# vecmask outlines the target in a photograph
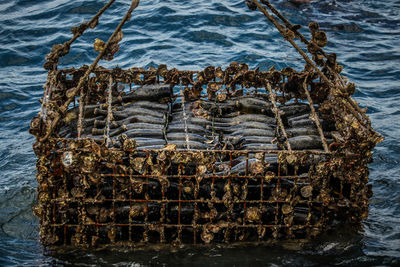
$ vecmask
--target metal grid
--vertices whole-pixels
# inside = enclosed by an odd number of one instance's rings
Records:
[[[277,151],[129,151],[113,151],[119,155],[115,165],[110,168],[110,160],[99,160],[95,168],[100,171],[87,176],[82,174],[78,162],[92,155],[92,150],[79,149],[74,150],[73,163],[66,168],[62,162],[70,148],[57,150],[53,155],[53,164],[61,167],[52,178],[54,185],[49,191],[53,194],[43,203],[49,223],[44,240],[58,239],[54,244],[92,245],[113,244],[136,245],[142,243],[188,243],[197,244],[214,242],[229,243],[241,241],[263,242],[270,239],[295,238],[309,237],[317,234],[335,218],[348,219],[329,215],[330,209],[325,202],[332,203],[331,196],[324,196],[324,190],[338,190],[337,199],[344,198],[351,199],[350,193],[355,185],[345,180],[334,186],[318,182],[310,168],[310,175],[297,175],[298,168],[306,163],[312,166],[331,161],[331,154],[320,152],[305,152],[293,153],[295,163],[279,162],[275,173],[267,168],[260,170],[258,166],[265,166],[264,159],[266,154],[277,154]],[[143,175],[137,172],[123,173],[118,172],[120,165],[125,166],[124,160],[137,160],[138,156],[144,156]],[[150,162],[154,161],[162,153],[168,153],[173,162],[170,167],[157,176]],[[229,158],[229,166],[226,175],[217,175],[215,169],[205,171],[206,166],[215,166],[217,158]],[[243,175],[230,174],[233,166],[232,160],[240,155],[246,157],[246,166]],[[253,167],[248,158],[254,158],[256,153],[261,165]],[[357,160],[355,156],[343,156],[342,160],[346,162]],[[198,157],[204,158],[207,162],[198,163]],[[79,176],[79,186],[75,183]]]

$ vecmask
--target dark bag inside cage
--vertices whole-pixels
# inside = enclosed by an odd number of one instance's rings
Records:
[[[30,132],[37,138],[34,149],[37,155],[38,204],[34,210],[40,221],[40,235],[44,245],[98,246],[111,244],[133,246],[152,243],[178,244],[183,243],[196,244],[250,242],[261,242],[278,239],[310,238],[329,228],[336,222],[346,222],[356,226],[368,215],[368,206],[371,189],[368,185],[368,164],[372,159],[372,148],[383,139],[372,127],[366,114],[351,97],[356,87],[340,75],[341,68],[334,54],[327,54],[321,49],[326,43],[326,35],[314,21],[309,26],[312,36],[310,42],[298,32],[299,26],[290,24],[268,1],[246,1],[251,9],[259,9],[277,28],[284,38],[294,46],[306,61],[305,69],[299,71],[289,68],[268,71],[250,70],[247,64],[234,62],[225,68],[211,66],[199,71],[172,70],[161,64],[156,68],[107,69],[97,66],[100,59],[110,60],[119,49],[118,43],[122,38],[121,28],[140,1],[132,1],[131,7],[107,42],[97,39],[94,46],[99,55],[91,66],[58,70],[58,58],[67,54],[71,45],[86,29],[96,27],[100,15],[115,1],[111,0],[92,20],[72,29],[74,37],[62,45],[54,45],[44,67],[49,70],[40,114],[32,120]],[[296,44],[295,39],[304,43],[313,60]],[[279,25],[270,12],[284,23]]]

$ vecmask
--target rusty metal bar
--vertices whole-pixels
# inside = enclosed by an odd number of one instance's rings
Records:
[[[161,205],[160,214],[160,224],[164,224],[166,220],[166,204],[164,201]],[[163,243],[166,241],[165,238],[165,227],[163,226],[161,226],[160,238],[160,242]],[[164,181],[161,185],[161,190],[162,198],[163,202],[166,198],[165,195],[165,185]]]
[[[112,180],[113,185],[113,189],[112,196],[113,194],[112,208],[113,212],[112,213],[112,223],[111,227],[113,232],[115,225],[116,227],[116,209],[115,205],[117,200],[116,193],[116,178],[117,177],[113,176],[113,182]],[[115,241],[115,234],[116,233],[112,234],[111,243],[114,243]],[[113,172],[114,173],[116,173],[116,169],[114,167]]]
[[[182,179],[180,176],[179,180],[178,193],[178,225],[181,224],[181,206],[182,198],[181,200],[182,196]]]
[[[244,180],[244,185],[242,187],[243,192],[242,193],[242,198],[241,202],[243,202],[244,215],[243,220],[243,225],[246,224],[247,206],[247,204],[251,204],[250,200],[247,200],[248,188],[248,179]],[[258,203],[258,201],[254,201],[254,203]]]
[[[196,168],[195,182],[194,195],[194,201],[195,199],[194,205],[193,224],[193,244],[197,244],[197,224],[199,213],[198,204],[197,200],[199,199],[200,181],[201,177],[199,177],[199,170],[200,169]]]
[[[263,207],[262,202],[264,198],[264,176],[261,180],[260,178],[260,199],[259,210],[261,213],[259,223],[261,229],[262,226],[262,211]],[[262,153],[262,165],[265,166],[264,163],[265,165],[264,159],[265,161],[265,153]],[[258,234],[258,241],[260,241],[260,235],[264,235],[259,233]],[[264,231],[266,230],[262,230],[260,231]]]
[[[278,154],[286,151],[278,150],[217,150],[193,149],[189,151],[176,149],[175,152],[180,153],[186,154],[201,153],[201,152],[208,153],[227,153],[232,152],[238,155],[246,155],[246,153],[260,153],[264,152],[270,154]],[[297,152],[302,153],[306,153],[318,155],[332,155],[332,152],[328,152],[310,149],[306,149]],[[54,153],[62,153],[68,151],[91,152],[91,150],[83,148],[73,148],[75,149],[67,148],[62,148],[54,151]],[[139,149],[137,150],[126,150],[126,152],[141,152],[158,153],[164,149]],[[350,151],[345,153],[343,152],[335,152],[335,155],[339,156],[354,157],[358,157],[362,155]],[[68,138],[52,138],[49,140],[56,141],[60,141],[64,140],[69,141],[75,141],[74,139]],[[118,151],[120,150],[111,147],[110,151]],[[89,140],[94,141],[90,138],[83,138],[80,140]],[[292,153],[297,153],[296,151],[292,151]]]
[[[247,228],[257,228],[261,225],[257,224],[248,224],[244,225],[236,223],[232,223],[232,225],[231,226],[223,225],[219,226],[222,228],[232,227]],[[66,227],[71,228],[69,227],[88,226],[109,226],[109,224],[107,223],[86,223],[82,224],[67,224],[65,225]],[[295,227],[301,228],[305,226],[303,225],[295,225],[289,226],[285,224],[262,224],[262,227],[269,228],[275,227],[282,228]],[[181,227],[189,228],[193,228],[193,224],[164,224],[164,227],[173,228],[183,228]],[[145,224],[135,223],[131,225],[134,227],[144,227],[147,225]],[[129,226],[129,224],[117,223],[116,222],[115,226],[120,227],[124,227]],[[55,227],[59,227],[64,226],[63,224],[53,224],[50,226]],[[202,226],[197,226],[200,227]]]
[[[130,201],[127,199],[108,199],[96,200],[92,199],[82,200],[72,198],[68,199],[63,198],[61,199],[52,199],[49,203],[60,203],[64,201],[67,201],[71,203],[76,202],[84,203],[89,204],[99,204],[107,202],[113,202],[114,200],[123,203],[129,203]],[[143,199],[132,199],[131,202],[133,203],[140,203],[153,202],[158,204],[179,203],[203,203],[207,204],[210,200],[209,199],[189,200],[165,200],[147,199],[149,200]],[[238,199],[235,203],[243,203],[247,202],[249,204],[254,204],[263,203],[267,204],[278,203],[290,203],[290,201],[282,200],[242,200]],[[218,204],[222,204],[226,203],[222,200],[216,199],[212,203]],[[307,201],[300,201],[297,203],[307,203]],[[313,203],[322,203],[319,201],[313,201]]]
[[[132,242],[132,215],[133,211],[132,206],[133,199],[132,199],[133,181],[132,183],[133,177],[130,177],[129,180],[129,211],[128,220],[129,224],[128,233],[129,237],[128,238],[129,242]]]
[[[144,201],[146,206],[145,211],[145,219],[144,217],[145,226],[143,234],[143,240],[144,242],[148,242],[149,220],[149,203],[150,199],[149,194],[149,185],[148,187],[149,181],[149,177],[146,177],[145,190],[145,197]],[[152,160],[150,154],[147,153],[146,158],[146,162],[150,160]]]
[[[129,75],[128,78],[133,74],[139,74],[148,75],[157,73],[153,70],[149,70],[142,68],[132,68],[134,69],[129,69],[129,73],[127,70],[121,70],[123,73]],[[67,74],[74,75],[72,74],[83,72],[84,70],[73,68],[66,68],[68,69],[57,70],[57,73],[62,74]],[[203,70],[177,70],[177,75],[192,74],[190,75],[197,74],[203,72]],[[99,75],[104,74],[111,74],[112,70],[100,68],[96,68],[91,72]],[[213,83],[220,85],[226,85],[223,80],[219,81],[213,81]],[[266,75],[270,72],[266,71],[259,71],[260,74],[263,74],[264,77]],[[101,80],[102,76],[98,78]],[[159,83],[163,84],[163,81]]]
[[[243,179],[256,178],[252,175],[243,176],[239,175],[205,175],[201,177],[204,178],[209,179],[216,178],[227,179],[231,177],[236,178]],[[134,178],[152,178],[155,176],[153,175],[149,175],[131,174],[133,175],[127,174],[99,174],[100,177],[108,177],[112,176],[127,177],[131,176]],[[195,178],[195,175],[180,175],[182,176],[176,175],[168,175],[169,178],[177,179],[182,178]],[[286,176],[281,176],[282,179],[291,179],[304,178],[306,177],[302,177],[293,175],[284,175]],[[146,181],[141,183],[146,184]],[[277,177],[274,178],[277,179]]]
[[[63,188],[64,196],[68,196],[67,187],[67,178],[65,173],[63,173]],[[63,237],[63,243],[65,244],[67,243],[66,236],[66,230],[67,230],[66,226],[64,226]],[[65,224],[67,220],[66,215],[64,215],[62,222],[64,224]]]

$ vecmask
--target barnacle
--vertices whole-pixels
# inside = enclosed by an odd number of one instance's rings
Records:
[[[204,77],[207,81],[211,80],[215,78],[215,67],[213,66],[209,66],[205,68],[203,72],[204,73]]]
[[[62,162],[65,167],[68,167],[72,165],[73,163],[73,153],[70,151],[68,151],[63,153]]]
[[[218,102],[222,102],[226,100],[227,99],[227,95],[225,94],[218,94],[217,96],[217,100]]]
[[[313,33],[314,33],[319,30],[319,24],[316,22],[310,22],[308,26],[312,34]]]
[[[123,34],[122,30],[121,30],[117,32],[115,36],[112,40],[112,42],[118,43],[119,42],[123,39]]]
[[[258,222],[261,218],[261,214],[259,208],[255,207],[250,207],[247,209],[246,216],[246,220],[250,222]]]
[[[292,212],[293,210],[293,209],[290,205],[284,204],[281,209],[283,214],[287,215],[288,214]]]
[[[321,31],[317,31],[313,33],[312,40],[315,43],[319,46],[322,47],[326,46],[327,42],[328,42],[327,37],[325,32]]]
[[[96,38],[94,44],[94,49],[96,52],[100,52],[104,51],[105,47],[105,42],[98,38]]]
[[[215,70],[215,77],[220,78],[218,79],[223,79],[225,74],[224,73],[224,72],[221,67],[217,67]]]
[[[313,190],[312,186],[308,185],[309,186],[305,186],[301,188],[301,195],[305,198],[309,198],[312,194],[312,190]]]
[[[257,8],[257,7],[253,1],[251,0],[246,0],[246,3],[249,9],[252,10],[256,10]]]
[[[264,165],[259,161],[255,161],[250,164],[250,172],[254,175],[262,174],[264,171]]]
[[[294,39],[295,37],[295,35],[293,31],[289,29],[286,29],[285,36],[286,38],[290,39]]]
[[[136,144],[135,140],[129,138],[124,134],[122,134],[121,137],[123,141],[123,150],[126,151],[131,151],[136,149]]]
[[[138,157],[134,158],[131,162],[131,163],[133,170],[134,170],[139,173],[143,173],[143,167],[146,160],[146,158],[142,157]]]
[[[202,232],[201,235],[201,239],[207,244],[211,243],[212,239],[213,241],[214,236],[212,232],[208,229],[205,227],[204,227]]]
[[[95,155],[87,155],[89,156],[85,156],[82,158],[81,159],[83,163],[82,166],[82,171],[86,173],[93,173],[94,169],[95,170],[97,159],[96,160]]]

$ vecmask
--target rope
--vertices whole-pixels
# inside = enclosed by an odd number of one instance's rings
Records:
[[[273,13],[283,21],[287,28],[288,28],[296,34],[304,44],[308,46],[310,43],[297,29],[294,25],[293,25],[277,10],[270,4],[268,0],[261,0],[261,2],[267,6]],[[346,100],[349,102],[353,109],[357,110],[360,114],[362,118],[366,121],[367,128],[370,129],[371,125],[370,119],[369,118],[352,99],[348,96],[346,96]],[[339,87],[345,88],[345,83],[343,80],[342,76],[332,69],[330,66],[326,65],[327,69],[332,73],[333,73],[336,80],[339,83]],[[327,58],[327,54],[321,47],[317,46],[315,46],[316,49],[326,58]]]
[[[304,90],[307,97],[309,106],[310,106],[312,117],[311,119],[314,121],[318,129],[319,133],[323,146],[325,152],[329,152],[329,149],[323,131],[320,121],[319,117],[316,112],[314,107],[312,99],[309,92],[307,88],[307,79],[305,79],[303,85]]]
[[[282,132],[283,137],[284,136],[288,151],[291,152],[292,152],[291,146],[288,140],[288,137],[282,121],[279,111],[276,101],[276,97],[272,90],[271,85],[268,81],[267,83],[267,88],[269,92],[269,98],[273,105],[273,107],[272,109],[275,114],[276,120],[277,118],[278,127],[280,127]]]
[[[333,85],[331,82],[325,75],[303,51],[299,47],[290,37],[288,37],[282,26],[269,14],[265,7],[262,6],[257,0],[253,0],[253,1],[264,15],[270,20],[279,31],[284,38],[291,43],[292,46],[298,51],[305,61],[313,67],[318,73],[323,80],[331,87],[333,87]]]
[[[48,60],[48,63],[53,63],[51,67],[49,67],[49,71],[54,70],[56,70],[58,65],[58,60],[60,56],[64,56],[68,54],[69,53],[69,49],[72,43],[77,39],[90,27],[90,28],[94,28],[97,26],[98,20],[101,16],[115,1],[116,0],[110,0],[107,4],[97,12],[90,21],[86,23],[82,23],[79,27],[74,27],[70,30],[73,32],[73,37],[62,45],[58,45],[56,49],[48,54],[45,59]]]
[[[80,90],[79,107],[79,113],[77,129],[78,130],[77,135],[78,139],[80,139],[83,128],[84,110],[84,99],[85,97],[83,89]]]
[[[69,45],[71,45],[75,40],[81,36],[86,29],[92,25],[96,25],[97,27],[97,23],[96,23],[100,17],[115,1],[116,0],[110,0],[103,8],[99,10],[97,14],[84,26],[86,26],[83,31],[77,31],[74,35],[72,39],[67,42],[65,42]]]
[[[268,12],[257,0],[253,0],[253,2],[258,8],[267,18],[278,30],[283,37],[294,47],[303,58],[319,75],[328,85],[332,89],[336,87],[326,76],[303,51],[293,40],[291,36],[288,36],[287,32],[283,31],[285,30]],[[367,127],[367,129],[371,129],[370,124],[370,120],[357,104],[348,96],[344,96],[347,103],[346,105],[353,114],[357,114],[356,110],[360,114],[362,118],[361,119],[359,114],[355,117],[361,124]],[[289,21],[284,18],[269,2],[268,0],[261,0],[268,8],[280,18],[290,30],[294,29],[295,31],[292,33],[296,33],[305,44],[309,44],[305,37],[298,32]],[[327,67],[334,75],[336,77],[340,76],[328,66]],[[320,52],[326,57],[326,53],[318,46]],[[342,84],[338,86],[343,88]]]
[[[266,0],[260,0],[263,4],[267,5],[268,8],[279,18],[283,21],[287,28],[288,28],[292,31],[298,36],[299,36],[300,40],[307,45],[309,44],[308,40],[299,32],[298,31],[294,25],[293,25],[277,10]],[[326,53],[321,49],[323,48],[318,47],[323,55],[326,57]]]
[[[106,141],[106,145],[108,148],[110,141],[111,141],[109,136],[110,130],[110,123],[113,118],[112,111],[112,89],[113,79],[111,75],[110,74],[109,83],[108,93],[107,104],[107,117],[106,130],[105,137]]]
[[[185,108],[185,97],[182,89],[181,88],[180,93],[182,97],[182,102],[183,120],[184,122],[185,138],[187,150],[190,150],[189,139],[188,131],[187,120],[187,116]]]
[[[42,103],[41,108],[40,115],[44,122],[46,122],[47,118],[48,108],[48,104],[50,99],[52,86],[50,82],[48,80],[44,86],[44,90],[45,89]]]
[[[168,143],[167,130],[169,125],[169,121],[171,117],[172,111],[172,103],[170,100],[168,104],[168,110],[166,114],[165,112],[165,121],[163,129],[163,135],[165,142],[166,145],[168,145]]]
[[[82,96],[84,88],[83,85],[86,80],[90,74],[97,65],[97,64],[103,56],[105,52],[116,35],[121,29],[125,22],[130,19],[132,11],[138,6],[140,0],[132,0],[131,6],[113,33],[109,38],[104,47],[104,49],[100,52],[95,60],[90,66],[85,73],[80,79],[75,91],[60,109],[61,114],[58,116],[53,120],[48,130],[45,135],[40,141],[42,142],[48,139],[48,138],[53,132],[58,123],[62,116],[60,115],[65,113],[68,109],[69,104],[74,100],[78,92],[80,92]],[[82,131],[83,109],[83,100],[81,96],[79,104],[80,106],[78,122],[78,137],[79,139]]]

